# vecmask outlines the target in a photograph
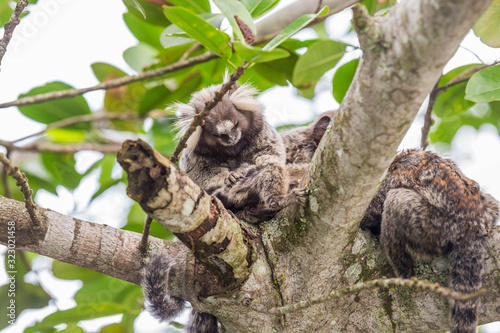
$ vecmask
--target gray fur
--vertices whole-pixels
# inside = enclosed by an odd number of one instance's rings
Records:
[[[480,289],[485,250],[483,244],[499,215],[499,203],[491,196],[481,192],[477,183],[464,176],[453,161],[444,158],[434,153],[417,150],[410,150],[398,154],[389,168],[388,173],[378,192],[370,204],[361,222],[361,228],[371,229],[375,234],[380,233],[380,243],[389,261],[398,275],[408,278],[414,275],[414,258],[448,255],[450,259],[450,287],[454,290],[465,293],[472,293]],[[450,312],[451,333],[476,333],[478,300],[470,302],[450,302]]]
[[[232,89],[204,120],[204,124],[196,130],[197,136],[190,141],[184,151],[179,163],[180,168],[188,173],[198,185],[208,193],[218,197],[228,209],[232,210],[237,216],[251,223],[256,223],[271,218],[281,209],[293,203],[305,204],[306,199],[304,190],[288,191],[289,183],[288,173],[285,167],[286,153],[281,138],[272,127],[263,118],[261,104],[252,96],[257,92],[247,84]],[[195,114],[201,112],[205,102],[213,98],[220,85],[206,88],[195,94],[187,105],[177,104],[180,115],[179,127],[183,133]]]

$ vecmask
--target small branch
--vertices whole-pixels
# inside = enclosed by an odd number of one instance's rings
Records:
[[[89,143],[76,144],[72,145],[66,145],[54,144],[42,142],[36,142],[32,144],[24,146],[17,146],[8,141],[0,140],[0,145],[5,147],[9,150],[43,152],[66,153],[75,153],[84,150],[90,150],[99,152],[104,153],[116,153],[120,149],[121,145],[117,144],[97,145]]]
[[[12,141],[13,144],[30,138],[44,134],[47,130],[58,128],[63,128],[71,125],[88,122],[93,122],[103,120],[123,120],[138,119],[140,118],[137,113],[131,112],[126,113],[100,113],[102,114],[95,113],[83,115],[76,116],[64,119],[47,125],[46,128],[40,131]]]
[[[28,181],[24,173],[21,173],[18,167],[13,165],[9,159],[2,153],[0,153],[0,161],[4,166],[4,168],[10,176],[17,180],[16,185],[19,186],[24,196],[26,209],[27,209],[35,229],[40,227],[41,225],[36,205],[33,201],[32,196],[33,191],[29,188]]]
[[[8,181],[8,176],[7,171],[5,167],[3,167],[2,170],[2,181],[4,185],[4,193],[7,198],[12,198],[12,197],[9,184]],[[10,152],[7,148],[6,157],[9,158]]]
[[[144,257],[147,253],[148,243],[148,239],[150,232],[150,227],[153,220],[150,216],[147,216],[144,227],[140,244],[139,245],[139,250]]]
[[[440,94],[438,91],[438,86],[439,80],[434,87],[432,91],[429,96],[428,106],[426,111],[424,120],[424,124],[421,130],[422,133],[421,138],[421,146],[422,150],[425,150],[429,144],[428,139],[430,128],[434,123],[434,121],[432,117],[432,111],[437,98]]]
[[[13,35],[14,30],[20,22],[20,17],[25,7],[29,4],[28,0],[19,0],[11,16],[9,21],[4,26],[4,35],[0,42],[0,65],[5,54],[9,43]]]
[[[311,307],[313,305],[327,302],[339,298],[344,295],[354,294],[363,290],[379,288],[392,288],[396,287],[413,288],[420,291],[427,291],[449,298],[465,302],[475,299],[486,293],[487,289],[483,289],[471,294],[464,294],[454,291],[449,288],[440,286],[438,283],[431,283],[427,281],[418,280],[417,278],[408,279],[398,278],[392,278],[390,279],[380,279],[358,283],[352,286],[333,291],[325,296],[281,307],[277,307],[265,310],[258,307],[252,307],[252,310],[264,313],[269,313],[277,315],[288,314]]]
[[[490,67],[494,66],[500,63],[500,60],[495,62],[491,64],[480,65],[473,67],[472,67],[464,71],[452,79],[445,85],[441,87],[438,88],[439,93],[441,93],[445,91],[449,88],[455,85],[468,81],[472,75],[481,70]]]
[[[186,67],[205,62],[218,57],[210,51],[203,54],[183,61],[179,61],[175,63],[136,75],[121,77],[117,79],[106,81],[92,87],[77,89],[73,89],[58,91],[22,98],[15,101],[0,104],[0,108],[6,108],[12,106],[19,106],[35,104],[53,100],[73,97],[81,95],[87,92],[104,89],[106,90],[126,85],[151,78],[164,75]]]
[[[193,120],[189,127],[189,128],[179,141],[174,150],[170,158],[171,163],[175,163],[179,160],[179,155],[185,147],[186,143],[189,138],[194,132],[198,126],[202,125],[204,118],[209,115],[210,111],[221,101],[223,97],[231,88],[240,77],[243,73],[246,62],[244,61],[242,65],[237,68],[236,72],[232,74],[229,81],[223,84],[220,90],[216,92],[214,98],[210,101],[206,101],[204,109],[198,114],[194,116]]]

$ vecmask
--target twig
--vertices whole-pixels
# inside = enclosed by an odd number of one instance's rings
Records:
[[[143,230],[142,237],[139,246],[139,250],[144,257],[147,253],[148,243],[148,239],[150,232],[150,227],[153,220],[148,214],[145,223]]]
[[[494,66],[500,63],[500,61],[496,61],[495,63],[475,66],[463,71],[463,72],[458,75],[452,79],[445,85],[441,87],[437,88],[437,91],[438,89],[440,94],[441,93],[445,91],[449,88],[455,85],[468,81],[472,75],[481,70],[490,67]]]
[[[221,100],[225,94],[229,91],[234,84],[240,77],[243,73],[246,62],[244,61],[242,65],[237,68],[236,72],[231,75],[230,80],[222,85],[220,91],[216,91],[214,98],[210,101],[206,101],[204,108],[200,113],[195,115],[187,131],[181,138],[175,148],[170,158],[171,163],[175,163],[178,161],[180,152],[185,148],[186,143],[189,138],[194,132],[198,126],[202,124],[203,120],[210,112]]]
[[[83,115],[76,116],[64,119],[47,125],[45,129],[18,139],[11,141],[13,144],[30,138],[44,134],[48,130],[56,128],[61,128],[76,124],[87,122],[92,122],[102,120],[123,120],[136,119],[140,118],[137,113],[131,112],[126,113],[100,113],[102,114],[95,113]]]
[[[5,54],[9,43],[12,37],[15,28],[20,22],[20,17],[25,7],[29,4],[29,0],[19,0],[17,3],[15,8],[11,16],[9,21],[4,26],[4,35],[0,42],[0,65]]]
[[[424,120],[424,124],[421,130],[422,134],[421,135],[421,146],[422,150],[426,149],[429,143],[428,138],[430,127],[434,124],[434,120],[432,117],[432,111],[437,98],[441,94],[438,90],[438,86],[439,80],[438,80],[429,96],[428,106],[426,111]]]
[[[72,145],[65,145],[55,144],[43,142],[36,142],[32,144],[24,146],[17,146],[8,141],[0,140],[0,145],[5,147],[9,150],[14,151],[14,150],[23,151],[45,152],[64,153],[75,153],[84,150],[90,150],[99,152],[104,153],[115,153],[121,148],[121,144],[115,143],[104,145],[97,145],[89,143],[76,144]]]
[[[182,56],[179,60],[182,61],[187,59],[197,48],[201,46],[201,43],[197,42],[195,42]]]
[[[4,166],[10,176],[16,179],[16,185],[19,186],[24,196],[25,204],[35,229],[40,227],[41,223],[39,219],[39,215],[37,213],[37,208],[32,198],[32,190],[29,188],[28,181],[24,173],[21,173],[18,167],[13,165],[9,159],[2,153],[0,153],[0,161]]]
[[[363,290],[379,288],[392,288],[397,287],[414,288],[420,291],[427,291],[449,298],[465,302],[475,299],[485,293],[486,293],[486,289],[482,289],[472,294],[464,294],[454,291],[449,288],[440,286],[438,283],[431,283],[427,281],[418,280],[417,278],[408,279],[396,278],[389,279],[381,279],[358,283],[354,285],[339,290],[333,291],[325,296],[303,301],[287,306],[264,309],[260,307],[251,307],[252,310],[263,313],[270,313],[276,315],[288,314],[297,311],[305,309],[313,305],[322,303],[339,298],[344,295],[357,293]]]
[[[106,90],[129,84],[151,78],[167,74],[183,68],[208,61],[217,57],[213,52],[207,52],[203,54],[183,61],[179,61],[175,63],[136,75],[121,77],[120,78],[106,81],[92,87],[77,89],[71,89],[58,91],[22,98],[15,101],[0,104],[0,108],[4,108],[12,106],[19,106],[35,104],[53,100],[73,97],[81,95],[87,92],[104,89]]]

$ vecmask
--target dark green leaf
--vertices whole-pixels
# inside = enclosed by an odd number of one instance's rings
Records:
[[[466,90],[466,94],[465,98],[472,101],[480,103],[484,103],[493,101],[500,100],[500,65],[495,66],[483,69],[472,76],[468,82]]]
[[[267,80],[276,84],[284,86],[288,85],[288,81],[292,82],[293,70],[298,59],[298,56],[292,53],[289,57],[282,59],[265,63],[261,63],[257,64],[252,68],[261,76]]]
[[[90,114],[91,112],[86,100],[81,96],[77,96],[77,97],[55,100],[33,105],[21,106],[18,107],[20,111],[23,115],[41,123],[48,124],[72,117],[80,115]],[[19,98],[27,97],[50,92],[70,89],[74,89],[73,87],[64,83],[56,81],[48,83],[45,85],[31,89],[28,93],[19,95]],[[84,128],[88,129],[90,126],[88,122],[83,124],[74,125],[69,128]]]
[[[271,50],[275,48],[290,37],[300,30],[306,26],[316,18],[328,14],[328,6],[324,6],[317,14],[307,14],[300,17],[295,20],[291,23],[284,29],[274,38],[267,44],[262,48],[265,50]]]
[[[140,4],[143,9],[145,13],[145,19],[144,15],[133,7],[126,4],[128,10],[130,14],[134,16],[138,19],[144,21],[149,24],[160,26],[162,28],[163,28],[171,23],[163,16],[162,4],[157,2],[145,0],[135,0]]]
[[[150,24],[142,19],[138,18],[130,13],[123,14],[123,18],[126,24],[132,33],[139,41],[150,45],[158,49],[163,49],[160,43],[160,36],[164,28],[156,25]]]
[[[227,19],[231,25],[233,29],[233,31],[241,42],[245,42],[245,37],[240,28],[236,20],[235,16],[238,16],[239,20],[243,21],[245,25],[249,28],[255,37],[256,29],[252,17],[247,9],[240,1],[236,0],[213,0],[216,6],[220,9],[222,13]]]
[[[352,81],[358,65],[360,59],[355,59],[346,63],[338,68],[335,73],[333,77],[332,83],[333,89],[333,95],[335,99],[338,103],[341,103],[344,97],[347,92]]]
[[[500,47],[500,0],[494,0],[487,9],[482,15],[476,23],[473,28],[476,35],[480,37],[481,41],[489,46],[497,48]]]
[[[231,54],[231,49],[228,44],[229,40],[229,36],[223,32],[217,29],[198,16],[183,8],[177,7],[172,7],[164,6],[164,12],[167,18],[193,38],[199,41],[203,45],[216,54],[228,59]]]
[[[319,80],[324,73],[335,66],[345,53],[346,44],[330,40],[321,40],[309,46],[307,52],[300,57],[295,66],[293,77],[293,84],[296,86],[302,86],[307,87]]]

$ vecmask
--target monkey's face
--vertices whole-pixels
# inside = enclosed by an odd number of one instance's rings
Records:
[[[221,145],[226,147],[233,146],[239,143],[242,136],[242,132],[248,125],[248,119],[238,110],[234,106],[230,101],[222,101],[210,114],[205,120],[203,127],[202,125],[204,139],[207,144],[214,146]]]

